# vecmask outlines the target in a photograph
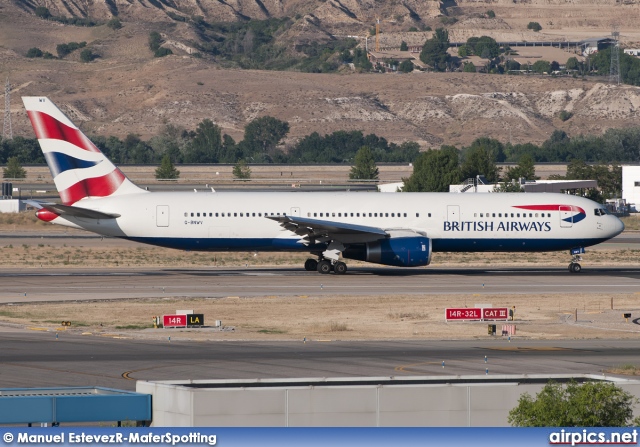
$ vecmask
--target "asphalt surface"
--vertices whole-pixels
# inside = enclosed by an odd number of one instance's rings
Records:
[[[46,269],[42,270],[4,269],[0,272],[0,304],[24,302],[101,300],[169,296],[192,297],[260,296],[335,295],[388,295],[399,294],[440,295],[465,293],[523,295],[560,293],[587,294],[614,293],[633,293],[640,290],[640,267],[592,268],[585,266],[581,274],[570,274],[565,267],[547,268],[427,268],[413,269],[389,268],[351,268],[346,275],[322,275],[316,272],[307,272],[300,268],[247,268],[241,269],[205,268],[189,269],[149,268],[140,269],[118,268],[105,270],[89,269]]]
[[[0,336],[2,347],[0,351],[0,380],[3,387],[101,386],[130,390],[135,390],[135,380],[224,379],[414,376],[418,375],[441,376],[474,375],[521,374],[587,373],[608,375],[607,369],[620,365],[637,364],[640,348],[635,340],[547,341],[509,341],[503,337],[486,341],[425,341],[273,342],[208,342],[135,340],[60,334],[57,339],[52,333],[2,332]]]

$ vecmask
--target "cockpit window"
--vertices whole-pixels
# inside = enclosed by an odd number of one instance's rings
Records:
[[[609,214],[610,214],[608,210],[603,208],[598,208],[594,210],[596,216],[603,216]]]

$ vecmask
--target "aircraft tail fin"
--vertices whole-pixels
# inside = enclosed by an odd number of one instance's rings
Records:
[[[63,204],[70,205],[84,199],[146,192],[134,184],[80,131],[47,97],[23,97],[22,99],[39,143],[52,175]]]

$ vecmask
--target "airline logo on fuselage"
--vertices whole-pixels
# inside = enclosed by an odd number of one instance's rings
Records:
[[[444,231],[473,232],[548,232],[552,229],[550,222],[528,221],[472,221],[454,222],[444,221]],[[573,205],[527,205],[525,206],[513,206],[516,208],[531,211],[552,211],[561,213],[561,220],[570,223],[577,223],[583,220],[586,216],[584,209]]]
[[[551,231],[551,227],[550,222],[516,222],[512,221],[500,222],[474,221],[454,222],[444,221],[444,231],[467,231],[482,232],[505,231],[518,232],[527,231],[546,232]]]

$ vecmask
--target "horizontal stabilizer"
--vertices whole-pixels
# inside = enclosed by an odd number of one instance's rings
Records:
[[[112,219],[120,217],[120,214],[112,213],[106,213],[89,209],[52,203],[46,203],[29,200],[24,202],[39,209],[45,209],[63,217],[66,216],[83,218],[94,219]]]

